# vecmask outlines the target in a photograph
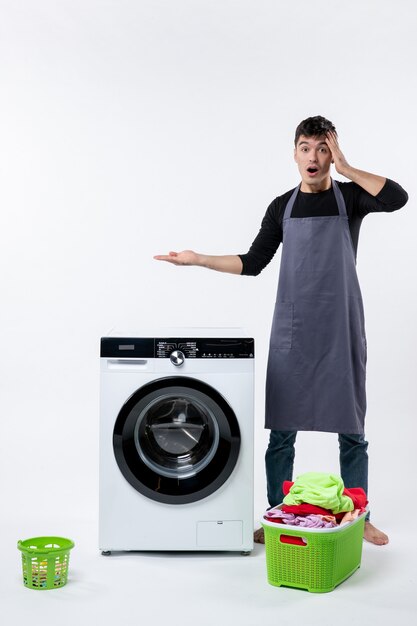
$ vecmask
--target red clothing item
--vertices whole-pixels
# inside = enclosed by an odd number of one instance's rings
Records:
[[[367,496],[366,492],[361,488],[345,488],[343,493],[352,499],[354,505],[354,509],[358,509],[365,508],[368,503]]]
[[[344,512],[340,514],[335,514],[330,510],[314,505],[303,503],[299,505],[286,505],[284,503],[281,507],[281,510],[287,513],[293,513],[297,515],[307,515],[311,514],[328,515],[333,515],[337,518],[338,515],[342,517],[344,516]]]

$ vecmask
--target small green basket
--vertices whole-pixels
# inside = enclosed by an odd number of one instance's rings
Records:
[[[69,539],[52,536],[39,537],[23,540],[19,540],[17,546],[22,554],[23,580],[25,586],[31,589],[43,590],[63,587],[67,583],[70,550],[74,547],[74,542]]]
[[[361,561],[364,527],[366,511],[354,521],[339,527],[328,529],[301,528],[262,520],[262,525],[264,529],[268,581],[271,585],[293,587],[307,590],[311,592],[329,592],[346,579],[360,567]],[[301,545],[295,545],[287,542],[289,537],[296,538]]]

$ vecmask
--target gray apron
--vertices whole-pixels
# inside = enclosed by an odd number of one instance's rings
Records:
[[[355,257],[344,199],[336,182],[331,181],[340,215],[333,216],[290,218],[299,187],[295,189],[286,207],[283,220],[283,243],[278,290],[271,333],[266,385],[266,409],[265,428],[292,431],[303,430],[363,434],[366,408],[365,378],[366,374],[366,342],[362,299],[356,271]]]

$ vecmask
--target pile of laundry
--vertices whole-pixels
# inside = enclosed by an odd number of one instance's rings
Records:
[[[305,528],[331,528],[345,524],[354,520],[365,511],[368,502],[366,492],[361,488],[345,488],[342,478],[336,475],[317,472],[308,472],[297,477],[294,482],[284,481],[283,486],[284,497],[282,505],[269,509],[264,515],[264,519],[272,522]]]

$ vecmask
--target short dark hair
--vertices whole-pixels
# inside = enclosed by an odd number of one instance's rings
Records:
[[[294,142],[296,147],[299,137],[302,135],[309,137],[317,137],[325,134],[329,131],[334,131],[337,135],[336,129],[332,122],[321,116],[313,116],[315,117],[310,117],[304,120],[297,126],[295,134],[295,138]]]

